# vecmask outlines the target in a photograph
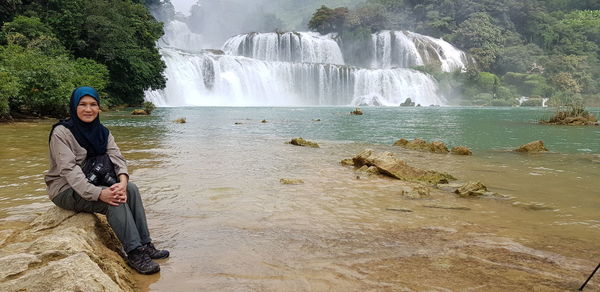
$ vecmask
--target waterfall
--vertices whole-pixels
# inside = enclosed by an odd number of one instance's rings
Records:
[[[447,104],[445,98],[439,95],[436,81],[428,74],[406,68],[418,65],[439,64],[444,72],[464,67],[464,54],[445,41],[409,32],[387,31],[374,34],[372,38],[373,54],[372,62],[373,69],[359,68],[345,65],[340,48],[332,35],[323,36],[316,33],[299,32],[273,33],[252,33],[234,36],[227,40],[221,50],[203,50],[203,36],[190,31],[187,23],[175,20],[165,25],[165,34],[158,43],[159,50],[167,67],[164,73],[167,78],[166,89],[146,91],[145,98],[159,106],[280,106],[351,105],[398,106],[408,98],[422,106]]]
[[[382,31],[372,35],[372,55],[371,68],[390,68],[397,67],[406,68],[414,66],[433,65],[438,65],[442,71],[449,72],[456,70],[465,70],[467,62],[465,53],[443,40],[411,32],[397,31]]]
[[[241,56],[269,61],[319,63],[330,64],[343,65],[344,62],[340,48],[334,40],[327,36],[322,36],[317,33],[297,32],[275,33],[253,33],[235,36],[226,41],[223,47],[223,51],[227,54]]]
[[[162,48],[161,52],[167,65],[165,73],[168,78],[166,89],[148,92],[145,98],[159,106],[296,106],[319,105],[372,105],[397,106],[407,98],[423,105],[436,104],[444,104],[445,100],[436,94],[437,86],[435,81],[428,75],[408,69],[391,69],[371,70],[339,65],[307,63],[269,62],[245,57],[213,54],[209,52],[191,53],[174,49]],[[366,100],[377,98],[377,105]]]

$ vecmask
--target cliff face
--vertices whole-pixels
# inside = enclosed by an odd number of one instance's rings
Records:
[[[0,276],[0,291],[133,291],[135,284],[132,273],[119,253],[120,244],[110,228],[104,216],[85,213],[76,213],[53,206],[45,213],[38,217],[26,227],[18,230],[8,230],[0,231]]]

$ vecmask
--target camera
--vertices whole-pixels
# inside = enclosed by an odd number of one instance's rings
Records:
[[[92,166],[89,172],[86,176],[87,180],[91,183],[95,185],[110,186],[118,182],[114,174],[114,170],[110,168],[105,166],[102,162],[95,162]]]

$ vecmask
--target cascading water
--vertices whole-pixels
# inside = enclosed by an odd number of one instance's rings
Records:
[[[269,62],[243,57],[205,53],[201,54],[184,52],[179,50],[163,48],[161,52],[166,63],[167,87],[163,90],[154,91],[146,93],[146,99],[160,106],[296,106],[319,105],[372,105],[397,106],[407,98],[424,105],[437,104],[444,104],[445,100],[436,94],[437,86],[434,80],[428,75],[408,69],[378,70],[370,70],[338,65],[307,63]],[[377,98],[377,104],[368,100]]]
[[[406,68],[414,66],[419,66],[435,64],[439,65],[442,71],[449,72],[456,70],[466,70],[467,59],[465,54],[444,40],[422,35],[416,33],[400,31],[383,31],[372,35],[372,56],[371,67],[380,69],[397,67]]]
[[[299,106],[322,105],[360,105],[397,106],[409,98],[417,104],[426,105],[446,105],[445,97],[438,95],[436,82],[430,75],[403,67],[435,63],[440,64],[442,70],[449,71],[464,67],[464,54],[444,41],[408,32],[381,32],[373,36],[373,64],[377,69],[363,69],[344,65],[341,49],[331,36],[324,36],[314,33],[297,32],[277,33],[254,33],[235,36],[226,41],[222,51],[212,50],[202,50],[202,37],[191,32],[185,22],[173,21],[165,26],[165,36],[157,43],[167,67],[165,71],[167,82],[166,89],[146,92],[146,99],[160,106]]]
[[[340,48],[334,40],[326,36],[323,36],[317,33],[297,32],[287,32],[285,33],[253,33],[235,36],[226,41],[223,47],[224,52],[231,55],[236,55],[268,61],[299,62],[316,63],[343,65],[344,62]]]

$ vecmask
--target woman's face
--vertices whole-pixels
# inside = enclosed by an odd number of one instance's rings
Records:
[[[83,122],[89,123],[95,120],[99,113],[99,105],[97,101],[93,98],[89,96],[83,96],[80,100],[77,106],[77,115],[79,119]]]

